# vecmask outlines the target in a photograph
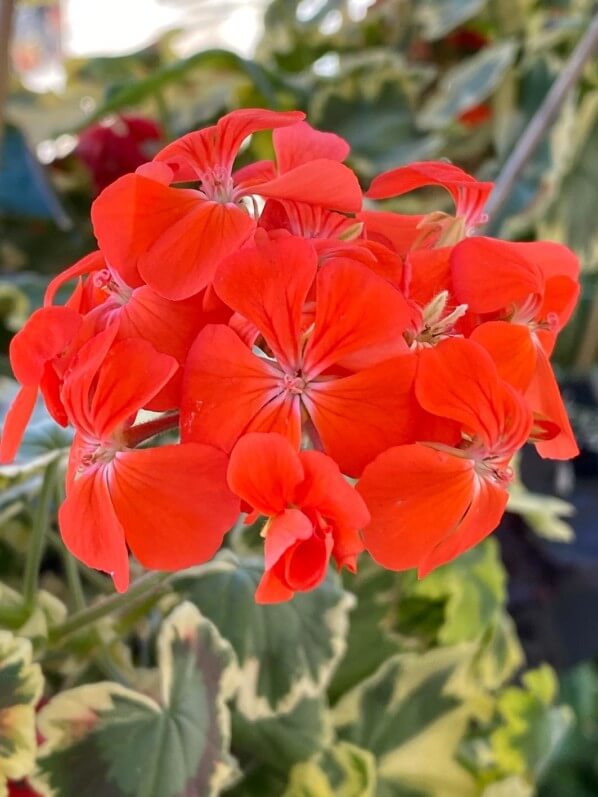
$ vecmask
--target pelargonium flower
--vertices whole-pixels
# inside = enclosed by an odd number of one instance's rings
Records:
[[[302,163],[271,179],[240,181],[233,176],[234,161],[244,140],[256,131],[292,125],[304,118],[300,112],[278,112],[255,109],[242,109],[222,117],[216,125],[187,135],[169,145],[156,156],[153,162],[122,178],[103,192],[95,202],[92,211],[94,230],[102,250],[111,264],[118,269],[125,282],[133,287],[145,282],[166,298],[178,300],[192,296],[210,284],[219,262],[243,244],[255,229],[256,221],[242,203],[244,197],[258,194],[264,197],[284,198],[329,206],[345,211],[358,211],[361,205],[361,192],[356,178],[347,167],[334,160],[320,158]],[[172,188],[172,183],[197,182],[200,188]]]
[[[253,509],[245,522],[253,522],[260,514],[269,518],[262,531],[265,551],[265,572],[256,591],[256,602],[270,603],[288,600],[298,591],[310,590],[318,586],[325,578],[330,557],[334,558],[339,568],[344,566],[355,571],[357,555],[364,549],[358,530],[369,522],[369,513],[363,499],[344,478],[335,462],[318,451],[298,451],[281,435],[270,433],[250,433],[240,439],[233,450],[228,469],[228,483],[232,491]]]
[[[297,447],[303,430],[309,433],[348,475],[357,475],[370,459],[393,442],[403,442],[413,433],[411,410],[414,403],[411,389],[415,365],[402,334],[411,322],[411,310],[399,291],[358,263],[330,263],[318,271],[316,253],[306,240],[286,237],[244,250],[222,264],[215,279],[216,292],[229,306],[259,329],[260,339],[251,349],[229,326],[210,325],[199,334],[186,361],[181,410],[182,440],[205,442],[229,452],[239,437],[247,431],[274,431],[285,435]],[[315,303],[305,324],[306,301],[315,282]]]
[[[67,548],[88,566],[110,573],[118,591],[126,590],[129,578],[128,546],[143,565],[160,570],[174,570],[200,563],[211,558],[221,545],[224,533],[232,526],[239,512],[239,503],[226,485],[227,457],[218,449],[195,443],[138,449],[134,446],[164,427],[159,423],[138,428],[132,424],[136,414],[169,380],[179,365],[173,357],[156,352],[146,340],[130,339],[114,343],[118,326],[112,325],[81,347],[64,381],[62,393],[64,406],[75,433],[69,459],[66,499],[59,510],[60,531]]]
[[[481,318],[471,336],[491,352],[502,376],[524,392],[529,404],[540,422],[544,420],[556,426],[556,433],[548,439],[536,442],[540,456],[566,460],[577,455],[578,449],[549,359],[555,345],[558,334],[570,318],[579,295],[579,263],[575,255],[564,246],[550,242],[514,243],[479,237],[466,240],[457,245],[450,256],[454,296]]]
[[[478,543],[496,528],[504,512],[508,497],[507,488],[511,479],[510,460],[527,440],[531,430],[531,415],[522,396],[501,378],[489,354],[475,342],[463,339],[449,339],[421,353],[415,387],[417,398],[426,411],[459,424],[460,434],[452,446],[423,438],[416,444],[388,448],[366,467],[357,488],[365,500],[373,520],[363,533],[365,546],[376,561],[388,568],[398,570],[416,567],[421,576]]]

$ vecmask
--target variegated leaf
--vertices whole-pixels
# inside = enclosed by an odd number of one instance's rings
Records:
[[[234,781],[238,773],[236,762],[230,754],[230,717],[226,702],[237,687],[237,669],[232,650],[209,620],[203,618],[191,603],[182,603],[164,622],[158,640],[158,657],[160,673],[160,695],[149,696],[114,683],[106,682],[82,686],[57,695],[40,713],[40,729],[46,740],[40,752],[39,769],[33,784],[45,795],[56,797],[79,797],[88,793],[98,797],[187,797],[200,794],[204,797],[214,797]]]
[[[35,707],[41,695],[43,684],[42,674],[39,665],[32,663],[32,649],[29,641],[15,636],[7,631],[0,631],[0,797],[7,797],[7,779],[18,780],[31,774],[34,766],[36,750],[35,719]]]
[[[464,734],[472,712],[465,694],[469,688],[466,673],[471,661],[472,645],[461,645],[456,647],[435,649],[423,654],[404,653],[393,656],[371,677],[342,698],[335,708],[336,725],[340,738],[371,751],[376,758],[378,784],[375,797],[475,797],[476,788],[472,778],[456,759],[457,748]]]
[[[257,605],[253,595],[263,570],[263,560],[255,558],[239,561],[227,554],[212,562],[183,574],[173,582],[176,589],[195,604],[203,614],[211,619],[235,649],[241,671],[240,687],[237,696],[237,708],[248,719],[265,718],[290,712],[302,698],[317,696],[324,691],[345,648],[349,613],[354,601],[353,597],[342,590],[336,577],[331,574],[322,586],[310,592],[297,594],[289,603],[270,605]]]

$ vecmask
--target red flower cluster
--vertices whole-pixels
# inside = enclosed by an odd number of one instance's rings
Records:
[[[145,567],[173,570],[209,560],[243,508],[249,521],[265,515],[265,572],[256,596],[262,602],[285,600],[322,582],[330,559],[353,570],[364,547],[383,566],[428,572],[480,541],[497,526],[505,509],[512,457],[529,440],[544,457],[574,457],[577,448],[549,361],[558,333],[571,315],[578,295],[578,260],[557,243],[510,243],[470,235],[484,219],[483,207],[492,187],[445,163],[415,163],[378,176],[365,196],[372,200],[394,197],[424,186],[440,186],[452,196],[455,211],[412,216],[362,207],[362,193],[354,173],[343,163],[350,147],[338,136],[313,130],[299,113],[244,109],[169,145],[150,161],[106,188],[93,205],[92,216],[99,249],[58,276],[49,286],[45,303],[13,339],[10,358],[21,389],[6,419],[0,450],[3,462],[14,456],[40,390],[54,420],[75,430],[59,523],[66,546],[87,565],[112,573],[117,590],[127,588],[129,549]],[[234,161],[246,137],[271,128],[276,159],[234,170]],[[146,445],[157,433],[180,427],[180,444]],[[52,305],[57,288],[71,278],[77,281],[66,306]]]

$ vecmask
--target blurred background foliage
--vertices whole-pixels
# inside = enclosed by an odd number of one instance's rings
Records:
[[[597,383],[591,370],[598,357],[598,60],[589,63],[520,176],[499,218],[489,220],[492,234],[518,239],[551,238],[573,246],[582,263],[584,291],[576,316],[557,351],[583,450],[579,463],[542,471],[526,456],[520,466],[534,491],[514,489],[510,519],[498,536],[508,574],[493,539],[423,580],[383,572],[364,559],[358,577],[329,583],[283,607],[256,607],[251,600],[257,573],[249,536],[231,535],[230,552],[141,596],[136,604],[81,631],[68,620],[108,591],[104,577],[80,570],[61,548],[54,523],[50,525],[39,593],[25,608],[18,591],[45,468],[65,451],[69,438],[40,415],[16,464],[0,468],[0,779],[30,775],[39,794],[75,797],[92,781],[97,797],[178,797],[192,783],[201,795],[327,797],[594,797],[598,792],[598,666],[591,659],[598,649],[598,634],[591,610],[598,568],[595,515],[598,444]],[[364,185],[379,171],[414,160],[447,158],[482,179],[494,179],[597,10],[588,0],[274,0],[265,6],[264,31],[252,55],[221,49],[202,49],[180,58],[173,30],[134,54],[65,60],[61,90],[36,92],[26,88],[27,47],[16,52],[0,150],[0,414],[15,393],[6,354],[10,337],[40,303],[48,278],[94,247],[88,209],[101,186],[149,158],[167,140],[204,125],[236,107],[301,108],[315,126],[344,135],[352,145],[350,162]],[[42,677],[32,656],[43,664],[46,699],[57,693],[39,716],[45,741],[34,765],[35,740],[21,735],[15,718],[32,723]],[[240,3],[187,3],[198,24],[231,11]],[[432,196],[424,190],[388,206],[416,213]],[[268,157],[266,137],[255,135],[242,158]],[[207,726],[185,719],[188,704],[211,719]],[[570,599],[581,567],[586,603]],[[584,643],[568,640],[563,627],[576,625]],[[172,756],[160,759],[155,739],[160,735]],[[43,7],[51,2],[24,0],[15,9]],[[159,760],[159,767],[132,767],[134,760]],[[560,621],[540,631],[551,611]]]

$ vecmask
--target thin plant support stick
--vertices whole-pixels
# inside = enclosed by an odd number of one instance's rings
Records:
[[[497,218],[511,193],[515,181],[545,135],[556,116],[568,92],[576,83],[589,59],[598,52],[598,14],[596,14],[586,32],[578,43],[569,60],[551,87],[544,101],[530,122],[504,166],[486,205],[485,210],[491,220]],[[492,220],[488,226],[492,227]]]
[[[4,130],[5,116],[4,110],[8,91],[10,71],[10,46],[15,0],[0,0],[0,159],[2,152],[2,146]],[[0,161],[0,169],[2,165]]]
[[[39,578],[39,571],[46,542],[46,538],[50,523],[52,502],[55,496],[55,485],[59,463],[57,458],[47,465],[35,513],[33,522],[31,539],[26,558],[23,588],[23,597],[25,606],[29,609],[33,608],[37,591]]]

